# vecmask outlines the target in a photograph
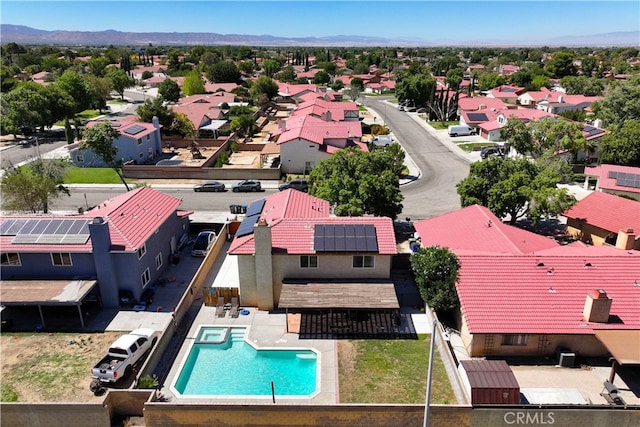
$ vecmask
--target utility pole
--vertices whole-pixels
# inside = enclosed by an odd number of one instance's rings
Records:
[[[428,427],[429,423],[431,393],[431,391],[433,364],[435,338],[437,322],[434,318],[431,337],[428,370],[427,382],[426,387],[426,397],[424,418],[423,427]],[[428,312],[428,307],[425,307],[425,312]]]

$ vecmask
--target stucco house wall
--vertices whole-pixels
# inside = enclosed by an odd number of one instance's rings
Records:
[[[304,173],[306,164],[311,167],[320,161],[329,157],[331,155],[320,150],[320,146],[317,143],[302,139],[297,139],[280,144],[281,169],[283,173]]]

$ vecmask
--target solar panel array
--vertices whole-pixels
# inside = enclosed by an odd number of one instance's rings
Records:
[[[147,129],[146,128],[145,126],[139,125],[136,124],[124,130],[123,132],[129,135],[135,135]]]
[[[263,198],[252,202],[247,209],[246,216],[247,217],[256,216],[254,215],[259,215],[262,211],[266,202],[267,201]]]
[[[334,225],[324,224],[316,224],[314,228],[314,250],[317,252],[378,252],[378,246],[375,226],[371,224],[338,224]]]
[[[503,86],[500,91],[503,92],[511,93],[512,92],[516,92],[520,89],[516,87],[507,87]]]
[[[474,121],[480,122],[481,121],[488,121],[488,118],[486,114],[484,113],[467,113],[469,120]]]
[[[39,219],[10,219],[3,221],[0,225],[0,235],[5,236],[15,236],[12,241],[13,244],[85,244],[90,236],[88,225],[91,221],[87,219]]]
[[[587,133],[586,138],[588,138],[604,133],[604,130],[593,126],[588,125],[584,125],[586,126],[583,126],[582,131]]]
[[[635,188],[640,188],[640,174],[626,173],[624,172],[610,171],[608,175],[609,178],[616,179],[616,185],[621,186]]]
[[[258,221],[261,215],[254,215],[252,216],[247,216],[241,223],[236,232],[235,237],[241,237],[247,235],[252,234],[254,226]]]

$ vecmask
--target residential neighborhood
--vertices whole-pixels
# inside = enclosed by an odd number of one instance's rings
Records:
[[[430,425],[636,425],[640,408],[640,117],[633,107],[640,84],[640,53],[637,48],[373,48],[206,46],[50,46],[47,55],[37,46],[3,41],[1,106],[2,208],[0,216],[1,412],[4,425],[109,425],[417,425],[431,416]],[[70,367],[67,381],[40,383],[35,372],[51,376],[51,359]]]

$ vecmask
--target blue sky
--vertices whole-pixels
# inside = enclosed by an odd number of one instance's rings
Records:
[[[224,34],[272,35],[282,37],[296,37],[344,35],[377,36],[391,39],[425,41],[487,40],[532,41],[570,35],[575,36],[624,31],[636,31],[640,29],[640,1],[506,1],[402,1],[390,0],[292,1],[176,1],[166,0],[144,1],[35,1],[27,0],[13,1],[1,0],[0,5],[1,23],[23,25],[45,30],[101,31],[107,29],[138,32],[210,32]]]

